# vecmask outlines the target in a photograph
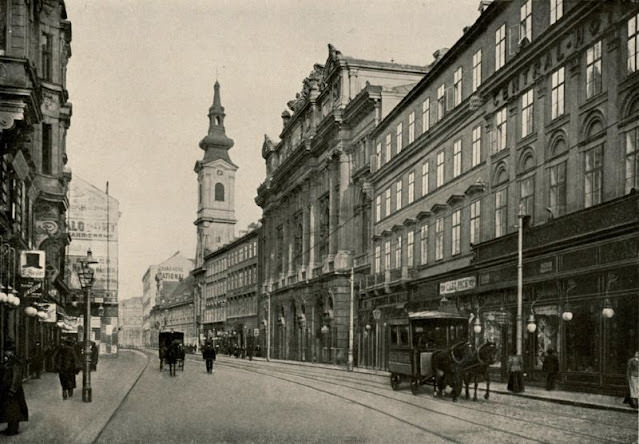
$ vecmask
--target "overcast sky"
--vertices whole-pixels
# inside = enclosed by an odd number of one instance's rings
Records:
[[[479,0],[342,0],[301,1],[179,0],[66,0],[67,13],[73,29],[72,54],[68,68],[67,86],[74,109],[67,141],[68,162],[74,173],[103,189],[109,180],[111,195],[120,201],[119,250],[119,299],[142,295],[141,278],[149,265],[160,263],[178,250],[188,257],[194,256],[196,236],[197,179],[192,167],[204,155],[197,145],[209,129],[207,113],[212,102],[214,81],[219,79],[227,135],[236,142],[229,155],[239,167],[236,178],[236,233],[261,218],[261,209],[254,204],[257,188],[266,174],[261,152],[264,133],[276,142],[282,127],[280,114],[292,100],[315,63],[325,63],[330,42],[345,55],[371,60],[427,65],[436,49],[452,46],[462,33],[462,28],[477,20]]]

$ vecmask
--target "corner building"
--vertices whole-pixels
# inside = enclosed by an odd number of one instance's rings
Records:
[[[639,104],[639,7],[633,2],[517,1],[493,1],[421,81],[372,133],[375,161],[370,180],[374,191],[371,270],[360,290],[360,334],[370,338],[365,365],[386,368],[388,357],[387,320],[397,313],[443,307],[465,313],[480,331],[471,341],[493,340],[499,345],[500,358],[492,370],[505,378],[507,356],[516,352],[518,226],[523,223],[523,353],[530,382],[542,381],[541,365],[550,346],[559,352],[562,387],[586,391],[622,393],[626,361],[639,347],[637,254],[639,250],[638,164]]]
[[[256,202],[263,209],[262,230],[259,249],[262,292],[258,317],[267,330],[270,356],[279,359],[321,362],[346,363],[348,351],[350,284],[351,266],[359,271],[359,264],[366,261],[369,239],[368,233],[370,212],[363,171],[354,170],[355,157],[366,165],[370,131],[426,73],[427,67],[361,60],[345,56],[330,44],[325,65],[316,64],[294,100],[287,103],[289,109],[282,113],[283,127],[278,144],[265,137],[262,153],[266,163],[267,177],[258,189]]]

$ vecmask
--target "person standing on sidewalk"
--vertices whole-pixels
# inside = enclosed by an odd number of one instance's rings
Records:
[[[22,361],[15,354],[15,345],[8,344],[3,357],[3,361],[0,370],[0,423],[7,422],[8,424],[7,428],[0,433],[7,435],[15,435],[19,433],[19,421],[28,421],[28,409],[22,385],[23,368]]]
[[[546,386],[546,390],[553,390],[555,387],[555,383],[559,370],[559,361],[557,355],[554,354],[554,349],[550,346],[547,351],[547,355],[544,359],[542,370],[547,373]]]
[[[31,370],[34,378],[39,380],[43,369],[44,361],[44,356],[41,344],[39,341],[36,341],[33,346],[31,354],[32,354],[31,363]]]
[[[56,371],[58,371],[60,383],[62,387],[62,395],[64,400],[73,396],[73,391],[76,387],[76,374],[77,370],[80,366],[79,359],[73,347],[72,343],[69,339],[65,339],[58,349],[55,356],[55,361]]]
[[[626,376],[629,389],[629,402],[630,406],[634,408],[638,408],[639,384],[639,351],[636,351],[633,357],[628,360],[626,372]]]
[[[203,357],[206,363],[206,369],[207,373],[212,373],[213,369],[213,364],[216,358],[216,354],[215,347],[213,343],[210,339],[207,339],[205,343],[202,351]]]
[[[521,355],[512,355],[508,357],[507,366],[507,373],[509,374],[509,378],[507,388],[510,391],[514,393],[519,393],[524,391],[523,374],[523,359]]]

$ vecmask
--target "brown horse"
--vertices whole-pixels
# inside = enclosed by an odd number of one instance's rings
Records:
[[[434,378],[434,395],[442,398],[442,393],[446,386],[452,387],[452,395],[453,401],[456,401],[462,387],[462,374],[458,369],[459,363],[463,361],[468,349],[470,345],[466,342],[462,341],[455,344],[448,349],[435,351],[432,357],[432,367]]]
[[[490,383],[489,366],[495,362],[497,348],[495,343],[490,341],[483,344],[472,353],[467,355],[459,364],[459,369],[462,375],[463,382],[465,386],[466,399],[469,399],[469,386],[471,379],[474,383],[474,390],[473,401],[477,401],[477,392],[478,382],[482,377],[486,382],[486,391],[484,398],[488,401],[490,390]]]

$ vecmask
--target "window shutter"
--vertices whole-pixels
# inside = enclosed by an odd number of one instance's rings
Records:
[[[447,111],[451,110],[455,107],[454,102],[454,88],[452,87],[448,87],[445,91],[445,111]]]
[[[510,57],[518,53],[520,48],[520,24],[515,25],[511,25],[508,34],[508,53]]]

